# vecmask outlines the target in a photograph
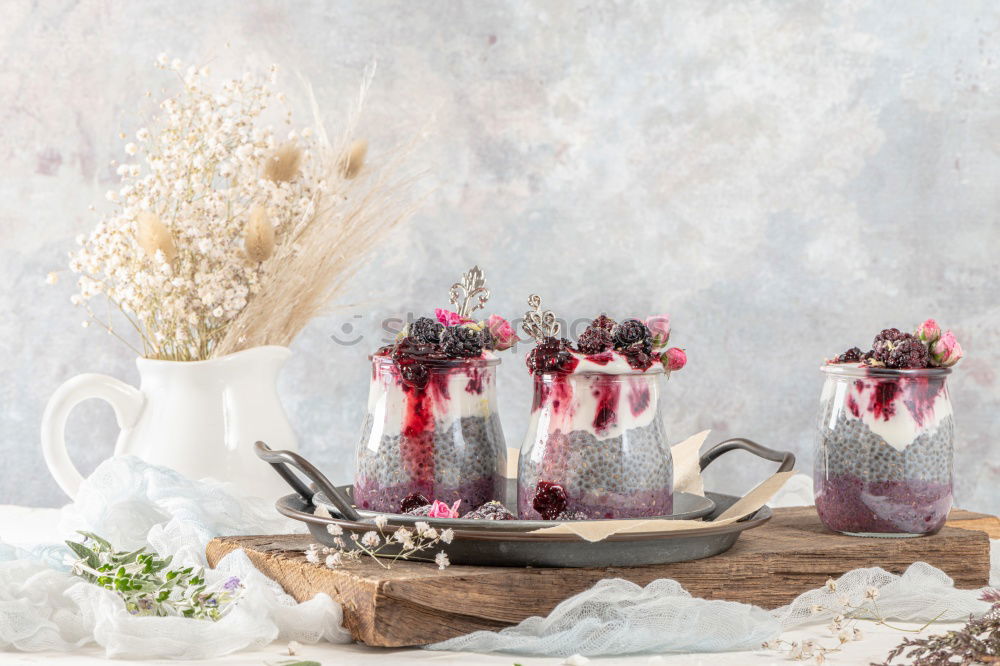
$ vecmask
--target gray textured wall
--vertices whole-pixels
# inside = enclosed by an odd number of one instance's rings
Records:
[[[526,2],[368,2],[282,3],[177,1],[173,2],[3,2],[0,26],[0,307],[0,501],[53,506],[65,500],[44,469],[37,428],[46,399],[61,381],[76,373],[97,370],[135,381],[132,355],[95,328],[81,329],[68,273],[56,287],[44,286],[46,272],[63,268],[73,239],[96,219],[86,210],[115,181],[107,162],[119,154],[118,129],[136,129],[135,100],[163,80],[150,61],[163,49],[186,60],[280,64],[313,80],[321,100],[340,109],[366,63],[377,57],[379,68],[364,125],[376,151],[430,118],[428,137],[417,156],[431,172],[432,195],[406,230],[395,236],[360,274],[343,310],[317,321],[301,336],[281,382],[282,396],[308,452],[337,478],[347,479],[368,376],[364,358],[380,317],[444,305],[446,285],[475,261],[485,268],[495,289],[494,311],[516,316],[532,290],[563,315],[672,312],[676,342],[689,350],[690,366],[670,381],[670,417],[676,438],[711,427],[714,439],[737,434],[796,451],[809,467],[822,357],[851,344],[865,344],[881,326],[910,326],[931,315],[956,330],[969,355],[950,381],[959,424],[958,498],[966,506],[1000,512],[1000,396],[995,388],[1000,346],[997,276],[1000,120],[1000,7],[990,2],[674,2],[670,3]],[[76,461],[87,471],[111,450],[115,429],[109,407],[89,402],[72,414],[69,437]],[[519,443],[527,417],[529,382],[519,357],[501,367],[501,409],[509,442]],[[764,467],[731,465],[709,483],[748,486]],[[348,322],[370,336],[362,345],[339,346],[329,338]]]

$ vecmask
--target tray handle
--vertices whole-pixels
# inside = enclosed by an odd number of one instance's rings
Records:
[[[257,441],[254,446],[255,453],[262,460],[270,464],[301,498],[306,503],[313,506],[313,492],[288,466],[295,467],[321,490],[344,518],[353,521],[360,521],[361,517],[345,494],[331,483],[328,478],[307,460],[298,454],[287,450],[273,450],[261,441]]]
[[[746,438],[732,438],[716,445],[702,455],[699,462],[701,471],[703,471],[713,462],[724,454],[734,450],[743,450],[766,460],[780,463],[777,473],[791,471],[795,464],[795,456],[790,452],[771,449]]]

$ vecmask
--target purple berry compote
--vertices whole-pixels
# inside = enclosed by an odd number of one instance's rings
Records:
[[[618,323],[603,315],[592,321],[574,346],[569,340],[541,335],[526,361],[535,387],[528,431],[520,455],[518,481],[518,510],[520,519],[568,520],[630,518],[670,514],[672,510],[672,461],[662,415],[661,379],[672,369],[680,369],[676,361],[668,363],[665,347],[669,334],[669,319],[660,315],[655,325],[630,318]]]
[[[954,422],[946,379],[951,367],[961,356],[961,349],[950,332],[946,350],[939,344],[943,336],[933,320],[926,321],[914,335],[887,328],[877,335],[870,351],[862,352],[857,346],[832,359],[821,369],[827,374],[822,394],[814,473],[816,508],[823,523],[832,530],[852,535],[869,536],[913,536],[934,533],[944,524],[953,501],[953,456]]]
[[[454,312],[438,310],[436,319],[423,317],[410,324],[392,345],[381,348],[371,357],[372,371],[367,413],[357,452],[353,495],[357,506],[374,511],[404,513],[419,511],[432,498],[450,505],[459,500],[463,509],[478,507],[503,495],[506,447],[496,406],[496,351],[509,348],[517,339],[508,323],[495,315],[480,323]]]

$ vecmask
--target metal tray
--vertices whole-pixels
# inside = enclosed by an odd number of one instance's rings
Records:
[[[435,527],[444,528],[478,530],[488,526],[491,531],[528,531],[560,524],[560,521],[526,520],[489,521],[470,519],[448,519],[379,512],[362,509],[355,507],[362,521],[371,522],[377,515],[387,515],[391,524],[410,526],[419,521],[423,521]],[[672,514],[650,517],[656,519],[683,520],[699,519],[713,512],[715,508],[715,502],[709,498],[686,492],[673,493],[674,510]],[[325,507],[332,515],[339,515],[341,510],[321,491],[315,493],[312,498],[312,505]],[[505,497],[501,500],[516,516],[516,480],[509,478]],[[353,486],[348,485],[337,487],[353,503]]]
[[[725,552],[735,543],[742,531],[762,525],[772,517],[770,507],[764,506],[752,515],[734,523],[704,528],[621,534],[614,534],[599,542],[590,542],[574,534],[539,534],[529,531],[552,524],[547,521],[515,521],[526,525],[518,530],[498,528],[500,521],[488,521],[433,519],[437,527],[452,527],[455,534],[453,542],[444,548],[453,564],[500,566],[575,567],[638,566],[700,559]],[[256,452],[261,459],[271,464],[296,492],[278,500],[276,507],[281,514],[305,523],[317,542],[330,546],[334,545],[326,526],[339,525],[347,533],[362,533],[373,529],[372,519],[360,513],[351,503],[345,487],[336,487],[317,469],[302,456],[288,451],[272,451],[262,442],[256,442]],[[794,456],[789,452],[776,451],[742,438],[721,442],[704,454],[699,461],[702,470],[729,450],[743,450],[768,460],[780,463],[779,471],[790,471],[794,466]],[[720,514],[740,498],[732,495],[708,492],[708,496],[716,505],[706,517],[710,519]],[[399,515],[388,514],[391,521],[384,531],[391,532],[395,526],[406,524]],[[316,485],[316,490],[311,488],[288,467],[296,468]],[[316,515],[315,510],[319,499],[332,516]],[[396,553],[387,547],[383,552],[389,556]],[[330,501],[336,513],[325,506]]]

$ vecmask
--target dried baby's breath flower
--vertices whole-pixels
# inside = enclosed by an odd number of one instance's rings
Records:
[[[257,263],[263,262],[273,254],[275,243],[275,231],[267,216],[266,208],[257,206],[251,211],[244,234],[244,244],[247,255],[250,260]]]
[[[352,142],[342,160],[342,174],[345,179],[354,179],[362,169],[367,152],[368,144],[366,139],[359,139]]]
[[[137,242],[150,258],[155,258],[159,252],[167,264],[172,264],[176,257],[177,253],[171,232],[155,213],[148,211],[140,211],[137,217]]]
[[[182,90],[161,101],[157,116],[148,120],[126,147],[127,160],[113,166],[122,181],[105,196],[114,205],[71,257],[70,267],[78,276],[79,292],[71,298],[111,333],[121,338],[108,321],[98,320],[89,301],[104,296],[126,317],[141,341],[136,351],[145,357],[177,361],[202,360],[261,345],[286,345],[347,286],[352,274],[383,237],[410,212],[406,195],[415,179],[399,175],[399,157],[365,167],[373,171],[372,178],[345,180],[343,156],[352,154],[350,140],[358,115],[351,113],[338,141],[332,142],[316,116],[315,131],[291,131],[284,142],[276,136],[272,116],[292,122],[282,94],[270,88],[274,69],[265,78],[249,74],[229,80],[212,79],[206,68],[186,67],[178,60],[160,56],[156,67],[180,78]],[[370,79],[369,72],[362,83],[362,101]]]
[[[291,141],[283,144],[268,157],[265,163],[264,174],[266,178],[276,183],[292,181],[298,173],[303,154],[301,150],[296,143]]]
[[[438,568],[442,570],[449,566],[450,562],[447,555],[444,551],[441,551],[436,554],[435,558],[435,562],[438,566]]]

